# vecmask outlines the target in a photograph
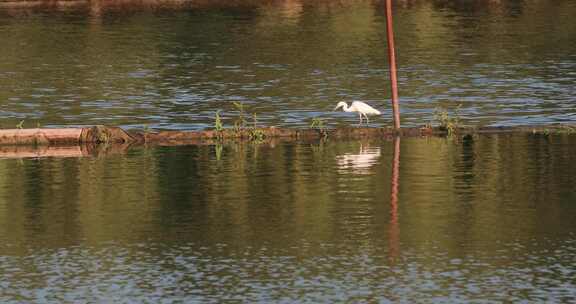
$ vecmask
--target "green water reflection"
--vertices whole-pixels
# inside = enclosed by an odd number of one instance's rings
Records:
[[[388,78],[382,1],[285,1],[248,1],[245,5],[193,7],[182,9],[126,9],[110,7],[95,14],[88,9],[70,8],[57,11],[0,9],[0,115],[2,127],[13,127],[23,119],[29,128],[39,124],[46,126],[106,124],[123,126],[180,129],[204,129],[212,126],[215,110],[221,109],[227,126],[236,114],[232,101],[243,101],[251,111],[258,112],[262,125],[307,126],[315,115],[324,117],[331,126],[353,122],[355,116],[330,112],[338,100],[362,99],[383,111],[385,117],[373,120],[374,125],[390,125]],[[405,125],[422,125],[431,119],[434,108],[441,106],[451,109],[462,103],[462,114],[468,124],[519,125],[574,121],[574,91],[576,59],[576,28],[573,21],[576,10],[574,1],[510,1],[398,1],[396,8],[396,30],[402,117]]]
[[[95,301],[118,300],[151,301],[162,299],[217,302],[222,300],[275,301],[448,300],[520,300],[557,301],[574,299],[576,244],[575,137],[571,135],[497,135],[471,137],[457,141],[439,138],[408,138],[386,141],[357,141],[211,145],[128,150],[126,154],[91,158],[0,160],[0,195],[0,301]]]

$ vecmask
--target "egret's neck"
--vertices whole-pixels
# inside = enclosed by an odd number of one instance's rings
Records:
[[[348,104],[344,104],[343,107],[342,105],[343,111],[347,112],[351,112],[351,111],[348,106]]]

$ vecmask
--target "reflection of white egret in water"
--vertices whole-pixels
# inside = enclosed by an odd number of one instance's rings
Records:
[[[359,174],[365,174],[369,173],[369,169],[374,165],[377,164],[381,154],[380,147],[373,147],[360,145],[360,150],[358,154],[354,154],[348,153],[341,155],[336,156],[337,165],[340,170],[354,173]]]

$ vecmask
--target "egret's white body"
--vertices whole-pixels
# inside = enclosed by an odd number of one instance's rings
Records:
[[[363,102],[359,101],[354,101],[352,102],[350,107],[349,108],[347,103],[343,101],[340,102],[339,102],[334,110],[341,108],[346,112],[358,112],[360,120],[360,125],[362,122],[362,117],[365,117],[367,123],[369,122],[368,115],[379,115],[382,113],[369,105]]]

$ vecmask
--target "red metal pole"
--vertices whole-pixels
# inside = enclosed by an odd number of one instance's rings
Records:
[[[397,77],[396,60],[394,42],[393,28],[392,15],[392,5],[391,0],[386,0],[386,20],[387,32],[388,50],[388,54],[390,70],[390,74],[392,94],[392,105],[393,111],[394,127],[399,130],[400,127],[399,103],[398,100]]]

